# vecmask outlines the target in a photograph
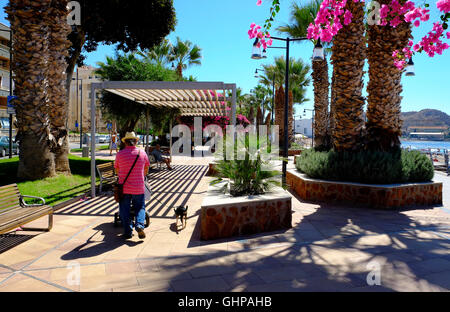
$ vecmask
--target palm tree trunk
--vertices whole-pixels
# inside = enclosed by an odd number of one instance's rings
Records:
[[[14,52],[12,65],[15,76],[15,93],[18,98],[15,102],[16,106],[17,128],[17,136],[20,146],[18,177],[31,180],[54,176],[56,174],[55,169],[54,156],[50,150],[52,138],[50,119],[50,105],[47,93],[47,86],[49,82],[47,78],[47,70],[49,59],[48,39],[49,33],[49,27],[45,21],[49,18],[48,11],[51,0],[32,1],[28,0],[10,0],[9,5],[5,8],[14,34],[13,40]]]
[[[280,88],[276,91],[275,102],[275,124],[279,126],[279,136],[280,150],[284,149],[285,127],[284,129],[285,101],[285,93],[284,89],[281,85]],[[289,91],[289,96],[288,131],[288,145],[290,146],[294,140],[293,129],[293,124],[294,120],[293,115],[293,96],[292,91]]]
[[[328,66],[327,60],[321,61],[313,61],[313,70],[312,74],[314,86],[314,108],[315,112],[314,131],[314,145],[317,147],[328,147],[329,145],[328,117],[329,95],[329,87]]]
[[[54,138],[53,151],[55,155],[55,164],[57,173],[61,173],[70,174],[70,169],[68,157],[69,152],[68,131],[66,127],[68,116],[68,106],[66,84],[66,75],[65,71],[67,67],[66,58],[68,55],[68,49],[70,46],[70,42],[67,38],[70,33],[71,29],[67,22],[67,0],[52,1],[52,6],[48,13],[51,19],[47,21],[50,29],[49,46],[49,61],[48,74],[49,88],[48,93],[51,109],[50,113],[51,121],[51,131]]]
[[[366,48],[364,38],[364,3],[351,1],[347,1],[346,7],[353,15],[352,21],[349,25],[345,25],[335,37],[333,43],[332,63],[334,67],[334,78],[335,102],[334,106],[335,110],[335,130],[333,134],[334,148],[339,151],[348,150],[356,150],[360,148],[361,140],[361,133],[364,125],[363,112],[364,100],[362,96],[363,80],[363,70],[366,54]]]
[[[183,64],[181,63],[179,63],[176,70],[177,70],[177,73],[180,79],[184,76],[182,76],[183,74]]]
[[[330,147],[334,146],[334,140],[333,140],[335,128],[335,105],[336,99],[335,78],[335,69],[333,66],[333,72],[331,82],[331,96],[330,103],[329,124],[329,133]]]
[[[400,141],[402,122],[400,118],[402,97],[401,96],[402,89],[401,80],[402,72],[395,67],[392,56],[393,50],[400,50],[407,46],[408,42],[412,36],[410,23],[403,23],[394,28],[388,25],[384,26],[373,25],[369,27],[369,36],[368,53],[369,71],[368,98],[367,121],[367,144],[370,149],[382,150],[386,151],[400,146]],[[381,0],[379,4],[389,4],[391,0]],[[399,1],[403,4],[406,1]]]

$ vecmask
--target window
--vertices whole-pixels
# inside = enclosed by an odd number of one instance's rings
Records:
[[[3,129],[9,129],[9,119],[7,118],[0,118],[0,127]]]
[[[307,128],[304,128],[304,134],[307,135],[308,131],[307,132]]]

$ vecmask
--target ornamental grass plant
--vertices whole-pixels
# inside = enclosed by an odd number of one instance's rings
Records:
[[[222,192],[227,193],[234,197],[256,195],[261,195],[268,192],[275,186],[281,186],[281,172],[275,169],[273,161],[279,157],[269,157],[271,149],[266,138],[262,138],[257,139],[255,135],[248,135],[243,136],[237,135],[236,145],[231,142],[222,143],[225,141],[220,142],[218,146],[224,146],[224,149],[220,149],[214,154],[217,162],[216,168],[217,174],[217,178],[211,182],[212,186],[225,181],[226,182],[221,189]],[[225,150],[234,150],[234,159],[230,160],[226,159]],[[251,148],[252,144],[254,148]]]

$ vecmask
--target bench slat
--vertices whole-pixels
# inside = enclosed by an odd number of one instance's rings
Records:
[[[0,208],[3,204],[4,203],[10,202],[12,201],[19,202],[20,198],[21,197],[16,194],[9,194],[8,196],[0,197]]]
[[[19,227],[36,220],[51,214],[53,213],[53,209],[50,207],[51,208],[46,210],[30,211],[32,212],[27,214],[22,215],[22,217],[9,220],[4,220],[5,222],[0,223],[0,233],[5,233],[13,230]]]
[[[1,215],[6,213],[11,210],[18,208],[23,208],[20,205],[16,204],[12,204],[7,206],[2,206],[0,209],[0,218],[1,216]]]
[[[18,196],[20,195],[20,191],[17,189],[6,189],[2,191],[0,191],[0,198],[14,194],[16,194]]]
[[[53,212],[53,208],[49,206],[39,206],[41,207],[36,207],[18,208],[11,210],[8,212],[0,215],[0,228],[9,226],[12,224],[19,222],[23,222],[30,218],[34,218],[38,215],[44,216],[52,212]]]
[[[11,210],[12,209],[19,208],[17,207],[21,208],[21,206],[17,203],[10,203],[8,204],[3,206],[3,205],[1,206],[0,211],[0,216],[5,213]]]
[[[8,189],[17,189],[17,185],[15,184],[11,184],[9,185],[1,186],[0,188],[0,192],[1,191]]]

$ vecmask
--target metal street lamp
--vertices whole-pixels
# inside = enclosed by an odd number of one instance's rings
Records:
[[[288,118],[289,110],[289,76],[290,58],[289,54],[290,50],[290,42],[297,41],[304,41],[309,39],[305,37],[299,38],[286,38],[270,37],[274,40],[285,41],[286,43],[286,47],[267,47],[270,48],[280,48],[286,50],[286,60],[285,93],[284,130],[284,139],[283,158],[284,156],[283,165],[283,175],[282,179],[283,185],[286,185],[287,161],[288,157],[288,150],[289,146],[288,142],[289,138],[289,133],[288,129],[289,125],[289,116]],[[258,38],[256,38],[253,47],[252,59],[262,59],[261,51],[258,47]],[[321,46],[318,41],[314,49],[317,53],[317,58],[320,59],[320,50]],[[260,50],[258,54],[258,49]],[[323,46],[322,49],[323,52]]]
[[[324,54],[324,50],[322,45],[320,39],[319,39],[315,46],[314,50],[313,51],[313,61],[322,61],[325,59]]]
[[[265,70],[263,69],[259,68],[255,70],[255,76],[253,77],[258,78],[261,76],[258,76],[258,72],[263,71]]]
[[[267,52],[265,48],[262,53],[262,57],[261,55],[262,59],[266,59],[267,57]]]
[[[261,51],[261,47],[259,46],[258,45],[258,38],[256,38],[254,43],[253,46],[252,50],[252,54],[251,58],[254,59],[258,60],[263,58],[262,55]]]
[[[415,76],[415,68],[414,63],[412,59],[412,57],[411,57],[408,62],[407,64],[406,71],[405,75],[408,76]]]

